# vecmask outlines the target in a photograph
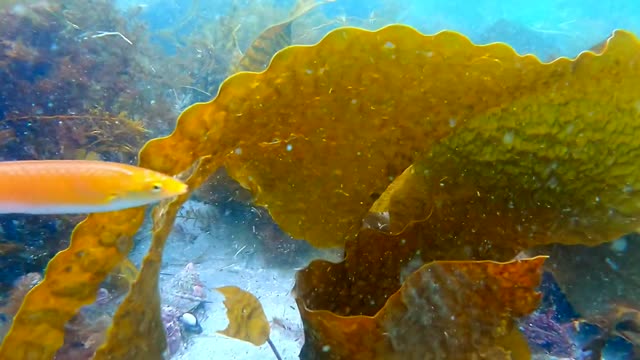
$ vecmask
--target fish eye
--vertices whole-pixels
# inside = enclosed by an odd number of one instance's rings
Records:
[[[162,185],[159,183],[153,183],[151,188],[152,192],[158,192],[162,190]]]

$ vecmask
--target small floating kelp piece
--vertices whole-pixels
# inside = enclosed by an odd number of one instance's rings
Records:
[[[115,314],[112,325],[108,332],[107,342],[96,352],[94,360],[116,359],[121,360],[152,360],[161,359],[167,347],[166,334],[162,320],[160,298],[158,287],[158,282],[163,250],[168,236],[173,226],[175,218],[180,207],[188,198],[191,193],[187,193],[178,197],[167,203],[162,203],[153,209],[153,232],[152,243],[148,253],[145,257],[138,276],[132,285],[129,293]],[[186,182],[190,189],[198,188],[206,178],[201,174],[207,174],[220,165],[213,162],[211,157],[200,159],[197,164],[196,169]]]
[[[386,301],[385,306],[373,316],[342,316],[309,306],[314,296],[314,288],[296,289],[300,309],[305,329],[305,342],[300,359],[352,359],[356,360],[448,358],[453,359],[496,359],[498,355],[510,354],[512,359],[524,359],[529,357],[528,345],[516,326],[515,319],[530,313],[538,306],[540,295],[535,289],[539,284],[544,257],[501,263],[486,261],[469,262],[438,261],[423,266],[408,277],[402,287]],[[307,276],[304,271],[298,274],[298,281]]]
[[[261,303],[254,295],[235,286],[224,286],[216,289],[225,297],[224,304],[227,309],[227,315],[229,323],[226,329],[217,332],[223,335],[251,343],[257,346],[261,346],[267,341],[277,360],[283,359],[270,338],[270,326]]]
[[[257,346],[262,345],[269,340],[270,332],[270,328],[269,323],[260,302],[254,295],[235,286],[226,286],[215,289],[225,297],[224,304],[227,309],[227,315],[229,323],[226,329],[218,332],[229,337],[249,342]]]
[[[232,72],[243,71],[252,71],[256,72],[264,70],[268,65],[271,59],[276,52],[292,44],[292,23],[297,19],[304,15],[316,7],[326,3],[336,1],[334,0],[299,0],[291,13],[290,17],[281,23],[271,26],[263,31],[252,43],[232,71]]]
[[[48,264],[44,280],[29,292],[14,319],[10,331],[5,338],[0,349],[0,358],[4,360],[21,360],[25,359],[44,360],[52,359],[57,350],[62,346],[64,338],[64,326],[78,311],[83,306],[91,304],[95,300],[100,284],[114,267],[123,261],[131,249],[133,236],[142,223],[144,216],[144,209],[135,208],[114,213],[92,214],[77,226],[72,235],[69,248],[57,254]]]
[[[243,55],[236,66],[232,70],[232,72],[243,71],[260,71],[264,70],[275,53],[280,50],[290,45],[292,41],[291,27],[292,21],[290,20],[283,23],[271,26],[262,32],[253,42]]]

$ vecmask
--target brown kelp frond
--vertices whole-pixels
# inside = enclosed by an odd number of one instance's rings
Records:
[[[485,261],[439,261],[422,266],[408,277],[400,289],[389,297],[379,311],[371,315],[342,316],[329,311],[331,299],[325,297],[309,285],[331,266],[328,262],[314,261],[309,268],[299,273],[295,290],[305,329],[305,343],[301,355],[301,359],[418,359],[444,357],[452,359],[496,359],[495,355],[501,353],[511,353],[511,359],[526,359],[529,355],[528,345],[516,326],[515,320],[533,311],[538,305],[540,295],[535,290],[539,283],[544,257],[504,263]],[[316,282],[320,287],[329,283]]]

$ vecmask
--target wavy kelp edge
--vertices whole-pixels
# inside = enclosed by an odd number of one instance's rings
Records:
[[[94,302],[100,284],[117,264],[126,258],[133,244],[133,237],[144,220],[144,209],[136,208],[118,212],[90,215],[74,229],[69,247],[56,255],[48,264],[43,281],[28,293],[14,319],[13,323],[0,348],[0,358],[7,360],[38,359],[52,359],[64,341],[65,324],[76,315],[81,307]]]
[[[401,25],[391,25],[374,32],[352,28],[342,28],[331,32],[315,45],[292,46],[277,53],[266,70],[260,73],[248,72],[237,73],[224,81],[213,101],[193,105],[181,114],[174,132],[169,136],[152,140],[145,146],[155,148],[151,153],[163,155],[147,161],[153,169],[167,173],[175,173],[188,166],[196,158],[203,155],[226,156],[225,163],[231,176],[255,194],[255,203],[266,207],[276,222],[287,232],[296,238],[302,238],[319,247],[342,245],[346,239],[353,237],[359,228],[359,222],[372,204],[376,193],[382,193],[389,184],[385,176],[376,177],[375,184],[365,185],[350,192],[339,188],[326,190],[331,199],[341,206],[318,207],[309,213],[287,209],[288,202],[271,195],[265,185],[273,188],[273,178],[268,184],[260,183],[245,165],[253,159],[247,160],[247,148],[258,141],[264,150],[275,152],[280,150],[270,150],[269,146],[278,143],[299,146],[309,145],[310,140],[295,130],[270,139],[245,137],[238,139],[238,135],[231,131],[217,135],[214,128],[239,126],[248,111],[266,110],[270,100],[265,98],[254,98],[253,89],[260,87],[263,80],[273,81],[272,92],[281,92],[277,85],[297,75],[296,81],[300,81],[300,75],[286,66],[313,53],[324,56],[321,51],[330,48],[340,50],[347,37],[367,39],[367,44],[378,45],[382,38],[392,36],[394,40],[403,41],[399,35],[421,41],[439,42],[438,46],[447,47],[441,43],[452,42],[457,48],[444,50],[454,53],[473,50],[479,62],[489,59],[488,64],[479,64],[488,68],[495,65],[491,63],[491,56],[515,59],[530,66],[543,64],[533,55],[520,56],[506,44],[474,45],[468,38],[456,33],[444,31],[432,36],[422,35],[414,29]],[[390,165],[394,158],[379,167],[393,167],[390,177],[396,176],[412,163],[410,158],[415,151],[408,148],[399,150],[402,161]],[[433,142],[447,135],[450,127],[446,121],[428,125],[434,128],[428,140]],[[560,57],[551,63],[570,64],[572,60]],[[419,151],[423,151],[430,144],[423,138],[414,144],[425,144]],[[350,196],[346,201],[338,199],[339,194]],[[261,90],[260,95],[269,96],[269,92]],[[458,65],[455,58],[448,58],[453,64]],[[487,110],[477,103],[478,111]],[[358,198],[353,198],[355,190],[360,193]],[[461,64],[468,67],[476,64]],[[347,187],[350,182],[342,181]],[[623,31],[615,34],[628,34]],[[491,101],[490,93],[486,98]],[[301,92],[300,97],[307,95]],[[312,149],[302,147],[306,151]]]
[[[154,208],[152,216],[153,221],[152,242],[149,250],[144,259],[138,276],[124,300],[117,310],[107,336],[107,340],[96,352],[94,360],[118,359],[123,360],[154,360],[162,358],[166,345],[166,333],[161,317],[161,302],[158,284],[163,252],[166,241],[173,226],[177,213],[182,205],[190,196],[190,192],[168,202],[162,203]],[[190,190],[198,187],[208,178],[203,175],[215,170],[219,165],[209,156],[198,161],[192,174],[186,181]]]
[[[524,359],[530,356],[527,343],[517,326],[516,320],[536,310],[542,295],[536,291],[541,279],[542,268],[546,257],[539,257],[506,262],[480,261],[436,261],[424,265],[408,276],[402,286],[388,298],[383,307],[374,315],[341,316],[327,310],[309,309],[301,292],[314,291],[310,288],[304,289],[297,287],[302,277],[307,276],[304,271],[298,272],[294,291],[305,329],[305,343],[300,354],[300,359],[344,359],[365,360],[445,357],[458,359],[467,358],[503,358],[495,355],[509,354],[515,359]],[[330,263],[318,259],[312,264],[312,268],[321,269]],[[417,334],[430,334],[423,337]]]

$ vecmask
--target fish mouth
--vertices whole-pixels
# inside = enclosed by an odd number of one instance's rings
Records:
[[[175,191],[170,192],[170,194],[169,194],[171,197],[183,195],[189,191],[189,187],[187,184],[181,183],[177,186],[176,185]]]

